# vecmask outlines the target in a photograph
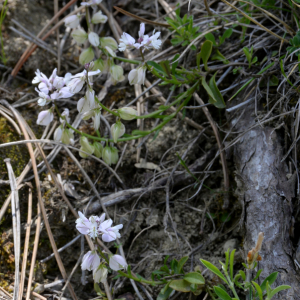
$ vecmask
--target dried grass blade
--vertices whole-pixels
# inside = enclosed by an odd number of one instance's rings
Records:
[[[131,13],[116,6],[114,6],[115,9],[120,12],[141,22],[142,22],[156,26],[161,26],[167,28],[171,27],[166,23],[162,23],[149,20],[143,18]]]
[[[240,13],[252,22],[254,23],[266,31],[270,34],[276,37],[282,41],[288,43],[289,43],[289,41],[281,37],[275,33],[274,33],[264,26],[262,25],[257,21],[249,16],[241,10],[228,2],[225,0],[220,0],[223,2],[234,9]]]
[[[19,199],[16,179],[10,162],[10,157],[3,160],[6,163],[7,167],[11,190],[11,205],[13,225],[14,250],[15,262],[15,278],[13,298],[14,300],[18,299],[19,288],[20,276],[19,278],[20,272],[20,260],[21,238],[21,228]]]

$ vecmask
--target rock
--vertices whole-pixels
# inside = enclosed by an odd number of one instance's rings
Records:
[[[224,244],[223,247],[223,251],[225,252],[229,249],[231,250],[239,248],[238,247],[238,240],[236,239],[229,239],[231,240],[227,240]]]

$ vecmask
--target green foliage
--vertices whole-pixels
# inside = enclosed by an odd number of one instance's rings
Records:
[[[296,55],[300,55],[300,29],[293,38],[289,41],[291,46],[287,47],[287,50],[289,54],[293,53],[294,51]]]
[[[250,49],[249,49],[246,47],[243,48],[243,51],[246,57],[249,64],[249,68],[251,68],[251,65],[257,62],[258,58],[255,56],[253,59],[253,47],[252,45]]]
[[[198,31],[200,27],[194,27],[193,24],[193,16],[189,16],[189,17],[185,14],[182,19],[180,16],[180,9],[179,7],[176,11],[176,18],[175,20],[169,17],[166,17],[166,22],[170,25],[172,30],[176,32],[171,40],[172,45],[176,46],[181,44],[182,46],[186,46],[192,42],[196,37],[200,35]],[[196,46],[192,44],[191,48],[192,50],[196,50]]]
[[[1,49],[1,53],[0,58],[5,65],[7,61],[4,50],[3,38],[2,31],[2,25],[6,15],[8,8],[7,9],[7,4],[8,0],[5,0],[3,4],[2,9],[0,15],[0,37]]]

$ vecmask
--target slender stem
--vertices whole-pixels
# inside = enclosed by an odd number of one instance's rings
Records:
[[[117,117],[119,117],[119,114],[109,109],[100,102],[96,96],[95,99],[95,100],[101,107],[102,108],[113,115]]]
[[[142,61],[135,60],[124,58],[117,56],[114,58],[117,59],[121,61],[133,64],[140,64],[141,62]]]
[[[152,281],[146,280],[142,278],[139,278],[131,276],[128,274],[124,272],[119,270],[118,273],[123,276],[127,278],[135,280],[135,281],[144,283],[152,285],[161,285],[165,283],[162,281]]]
[[[90,25],[89,14],[88,7],[87,5],[85,9],[86,15],[86,23],[88,27],[88,29],[90,29]]]

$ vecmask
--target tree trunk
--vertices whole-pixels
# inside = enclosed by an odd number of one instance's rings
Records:
[[[244,250],[246,255],[255,245],[259,232],[264,232],[264,239],[261,252],[262,260],[259,262],[258,269],[264,269],[260,276],[260,283],[272,272],[279,272],[276,282],[272,286],[273,288],[283,284],[292,286],[290,290],[283,291],[276,295],[273,299],[300,299],[300,281],[294,267],[292,245],[289,232],[292,225],[291,221],[292,217],[292,208],[291,199],[295,187],[287,178],[288,169],[285,162],[280,162],[283,156],[279,135],[274,129],[267,126],[258,126],[254,128],[241,137],[234,147],[234,157],[236,168],[237,193],[244,206],[245,218],[244,217],[245,231]],[[231,120],[232,126],[238,121],[238,123],[234,128],[235,130],[244,131],[255,124],[253,104],[246,108],[242,117],[238,120],[241,112],[240,110]]]

